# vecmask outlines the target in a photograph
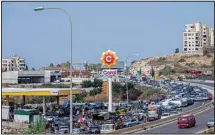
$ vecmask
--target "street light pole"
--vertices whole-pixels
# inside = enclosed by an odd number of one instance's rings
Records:
[[[73,109],[72,102],[73,104],[72,89],[72,20],[70,16],[66,11],[66,10],[59,8],[50,8],[38,7],[33,10],[35,11],[50,10],[60,10],[64,12],[67,16],[69,18],[70,26],[70,39],[71,37],[70,42],[70,97],[69,95],[70,99],[70,133],[72,133],[73,129]]]
[[[134,55],[127,56],[125,59],[125,70],[126,80],[125,84],[126,82],[126,87],[127,101],[127,108],[129,103],[128,102],[129,98],[128,87],[128,80],[127,76],[128,76],[127,66],[127,62],[128,58],[132,57],[133,56],[139,56],[139,54],[132,54]]]

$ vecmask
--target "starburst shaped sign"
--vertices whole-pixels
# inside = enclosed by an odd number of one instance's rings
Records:
[[[116,53],[110,50],[109,50],[105,52],[104,51],[101,58],[102,64],[110,68],[113,66],[115,66],[117,62],[118,58],[116,55]]]

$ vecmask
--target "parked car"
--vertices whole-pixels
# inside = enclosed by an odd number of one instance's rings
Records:
[[[207,127],[209,128],[214,127],[214,118],[211,118],[207,123]]]
[[[124,127],[129,127],[139,124],[139,121],[136,119],[130,119],[126,120],[123,124]]]
[[[76,128],[77,129],[73,129],[73,134],[88,134],[88,131],[84,129]]]
[[[196,123],[195,116],[191,114],[186,114],[188,115],[183,115],[178,117],[178,122],[177,123],[179,128],[190,127],[196,126],[195,125]]]
[[[98,126],[91,126],[87,128],[88,132],[88,133],[93,134],[100,134],[100,127]]]

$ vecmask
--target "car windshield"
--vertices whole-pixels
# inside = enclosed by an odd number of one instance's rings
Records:
[[[211,121],[209,122],[214,122],[214,118],[209,120]]]
[[[81,130],[78,129],[73,129],[73,133],[77,133]]]
[[[183,117],[179,118],[179,121],[187,121],[187,118]]]
[[[129,119],[124,121],[127,122],[125,123],[132,121]]]
[[[169,116],[169,114],[167,113],[165,113],[161,116]]]
[[[102,128],[100,129],[105,130],[113,130],[113,125],[102,125]]]

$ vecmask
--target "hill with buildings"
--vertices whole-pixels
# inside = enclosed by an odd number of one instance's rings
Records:
[[[172,54],[167,56],[157,57],[152,57],[144,59],[142,59],[133,63],[130,68],[130,72],[135,75],[137,75],[139,70],[140,72],[141,70],[141,74],[150,75],[150,72],[152,68],[153,68],[155,72],[160,75],[166,75],[170,74],[179,75],[186,75],[192,71],[203,71],[201,72],[209,71],[213,71],[214,67],[214,57],[213,53],[209,53],[202,55],[187,55],[183,53],[175,53],[177,54]]]

